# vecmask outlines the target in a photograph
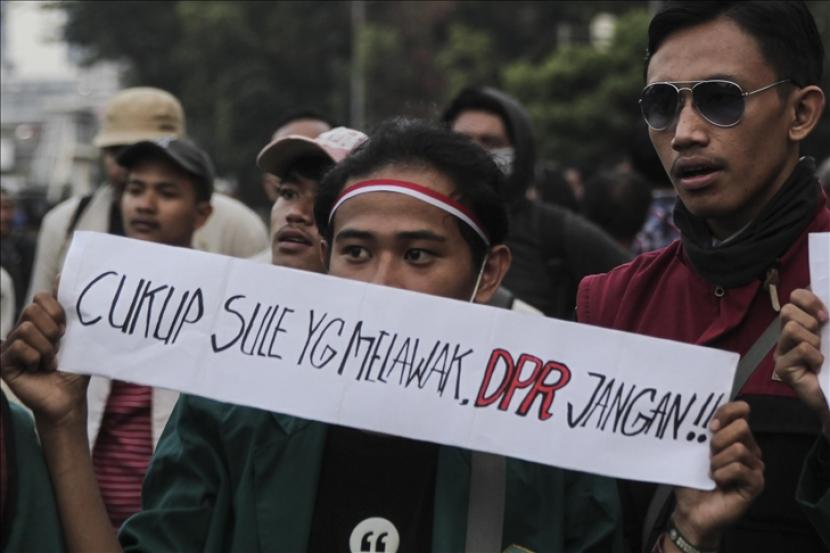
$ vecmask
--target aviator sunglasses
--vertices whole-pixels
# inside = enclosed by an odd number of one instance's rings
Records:
[[[713,80],[670,82],[655,82],[645,87],[642,92],[639,101],[643,117],[650,128],[657,131],[665,130],[675,122],[682,101],[681,96],[682,91],[689,91],[692,96],[692,103],[698,113],[708,122],[719,127],[731,127],[740,123],[745,107],[745,98],[790,81],[789,79],[784,79],[746,93],[738,84],[725,80]]]

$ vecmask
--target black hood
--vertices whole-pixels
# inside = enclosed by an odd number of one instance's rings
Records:
[[[486,111],[499,115],[504,122],[515,152],[512,174],[508,176],[503,196],[509,203],[524,196],[533,179],[536,158],[534,137],[530,117],[524,107],[514,98],[496,89],[488,87],[469,87],[460,92],[442,115],[442,120],[449,128],[460,112],[471,109]]]

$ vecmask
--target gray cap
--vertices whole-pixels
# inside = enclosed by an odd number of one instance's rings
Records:
[[[206,189],[208,196],[213,193],[214,170],[209,156],[201,149],[188,139],[171,137],[165,137],[152,140],[137,142],[123,151],[117,158],[118,163],[129,169],[148,157],[160,156],[168,159],[183,170],[195,176]]]

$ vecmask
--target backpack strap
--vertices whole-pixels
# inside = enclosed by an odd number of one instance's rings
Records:
[[[93,194],[87,194],[80,198],[79,202],[71,218],[66,230],[66,238],[70,239],[77,225],[79,220],[89,205],[93,197]]]
[[[471,455],[471,464],[470,487],[465,547],[465,553],[497,553],[501,551],[506,489],[506,459],[502,455],[473,451]]]
[[[730,395],[730,400],[734,399],[775,344],[780,333],[781,320],[780,315],[775,317],[772,321],[756,340],[750,348],[741,358],[736,370]],[[667,519],[667,511],[673,499],[673,486],[665,485],[659,485],[655,491],[650,502],[643,525],[642,540],[642,548],[644,552],[650,551],[650,542],[652,537],[658,535],[657,528],[658,522]]]

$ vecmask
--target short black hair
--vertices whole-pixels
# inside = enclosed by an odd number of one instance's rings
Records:
[[[285,113],[278,119],[273,129],[278,129],[290,123],[295,121],[308,119],[320,121],[326,123],[328,126],[333,128],[337,126],[337,125],[333,119],[322,112],[313,108],[302,107],[304,108],[295,109]]]
[[[506,208],[500,198],[503,175],[487,152],[466,138],[450,131],[421,121],[398,118],[382,122],[371,136],[324,177],[314,205],[315,219],[322,237],[331,244],[333,230],[329,224],[329,215],[345,183],[350,179],[366,176],[388,165],[430,168],[450,178],[456,188],[452,197],[472,211],[488,235],[492,245],[503,243],[506,237],[508,225]],[[465,224],[459,223],[459,229],[470,247],[474,263],[478,266],[484,259],[488,249],[481,238]]]
[[[778,79],[790,79],[798,86],[817,85],[821,82],[824,62],[824,50],[821,38],[812,15],[804,1],[798,0],[774,1],[770,0],[712,1],[668,1],[650,22],[648,34],[648,47],[645,66],[646,72],[651,58],[668,36],[677,31],[709,22],[721,17],[730,19],[756,40],[765,59],[775,71]]]

